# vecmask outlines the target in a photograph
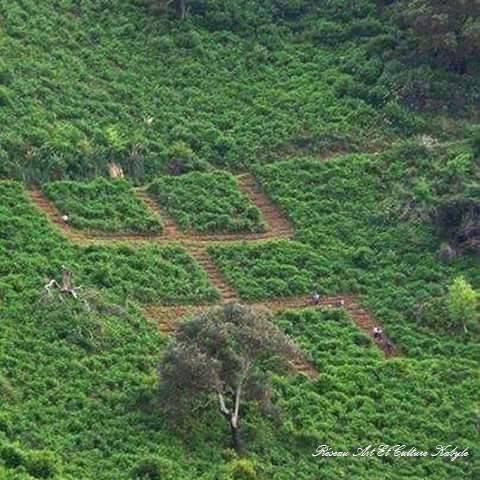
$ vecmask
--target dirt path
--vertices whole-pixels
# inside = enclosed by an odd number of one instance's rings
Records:
[[[145,234],[114,233],[91,231],[84,231],[73,227],[63,220],[62,216],[68,212],[60,212],[53,202],[48,199],[43,192],[37,189],[33,189],[28,192],[31,200],[46,216],[49,221],[59,229],[63,235],[73,242],[85,245],[96,243],[133,242],[143,242],[172,241],[169,237],[164,234],[159,235]],[[166,230],[165,222],[164,229]]]
[[[284,213],[279,209],[261,189],[259,184],[255,177],[249,174],[244,174],[237,177],[237,181],[240,189],[261,212],[264,219],[267,224],[268,234],[278,239],[283,238],[288,238],[293,237],[294,232]]]
[[[79,230],[74,229],[67,224],[62,218],[62,214],[52,202],[39,190],[34,189],[28,192],[31,200],[47,217],[56,227],[62,231],[62,233],[72,241],[76,243],[83,243],[85,238],[84,234]]]
[[[267,231],[262,233],[214,234],[196,234],[192,232],[181,232],[173,220],[149,194],[142,188],[133,189],[135,193],[155,215],[161,217],[164,230],[160,235],[144,234],[114,233],[93,231],[83,231],[72,227],[62,220],[62,214],[67,212],[60,212],[52,202],[39,190],[30,190],[29,194],[32,201],[67,238],[76,243],[87,244],[117,242],[135,242],[144,243],[149,242],[166,243],[174,241],[189,247],[210,245],[215,243],[253,241],[257,242],[292,238],[294,232],[283,213],[273,204],[267,196],[256,188],[255,178],[250,175],[244,174],[237,177],[239,188],[260,210],[267,225]]]
[[[162,211],[158,204],[148,194],[144,189],[136,189],[135,192],[138,198],[143,201],[152,212],[161,219],[164,229],[163,228],[164,236],[170,239],[177,237],[177,227],[171,218]]]
[[[208,253],[206,248],[195,247],[190,249],[189,252],[206,272],[210,282],[219,292],[221,296],[221,303],[227,303],[239,301],[239,297],[233,288],[228,285],[220,271]]]
[[[345,309],[348,313],[357,327],[370,337],[377,347],[382,350],[387,358],[395,356],[399,353],[385,334],[379,339],[373,338],[373,328],[382,328],[375,320],[371,314],[361,307],[353,296],[338,296],[324,297],[317,305],[313,305],[311,299],[307,296],[288,298],[250,304],[255,307],[264,307],[276,313],[286,310],[312,308],[332,308]],[[163,333],[170,334],[174,332],[177,323],[184,317],[194,315],[213,307],[215,305],[187,306],[162,306],[150,305],[144,308],[145,315],[156,322]],[[305,374],[311,378],[318,378],[318,373],[313,365],[302,355],[291,361],[292,367],[297,371]]]
[[[226,281],[207,251],[208,246],[225,242],[236,242],[253,241],[258,242],[292,238],[294,232],[285,216],[260,189],[254,177],[248,173],[237,176],[239,188],[260,210],[267,225],[267,232],[259,234],[240,234],[198,235],[180,232],[174,222],[148,194],[144,188],[134,189],[137,195],[153,213],[161,217],[164,228],[162,235],[146,235],[114,234],[99,232],[84,232],[73,228],[63,221],[61,212],[38,190],[31,190],[29,194],[32,201],[63,234],[73,242],[85,245],[102,243],[127,242],[160,243],[178,242],[184,245],[192,256],[207,273],[209,281],[218,291],[221,297],[221,304],[240,301],[236,292]],[[312,305],[310,298],[305,296],[284,299],[280,299],[254,304],[258,307],[266,307],[275,312],[290,309],[317,308],[321,307],[344,308],[359,328],[372,338],[378,347],[389,357],[397,354],[396,349],[385,335],[380,339],[373,338],[373,328],[381,328],[371,315],[358,304],[352,296],[325,297],[316,305]],[[146,316],[155,320],[158,324],[161,331],[167,334],[174,332],[176,323],[184,316],[197,313],[210,306],[161,306],[151,305],[144,308]],[[294,369],[314,379],[319,373],[302,355],[291,362]]]
[[[387,336],[383,335],[381,339],[374,339],[373,334],[374,328],[382,328],[380,324],[375,320],[373,316],[360,305],[353,296],[338,296],[324,297],[317,305],[313,305],[308,296],[302,296],[249,304],[255,307],[264,307],[276,313],[286,310],[299,310],[307,308],[332,308],[345,309],[348,313],[358,328],[368,335],[377,346],[384,352],[387,357],[391,357],[399,354],[392,343],[392,348],[388,348],[387,342],[391,342]],[[161,330],[168,332],[175,330],[175,324],[184,316],[198,313],[212,307],[214,305],[190,306],[161,306],[149,305],[144,310],[148,317],[157,321]]]
[[[297,297],[289,299],[281,299],[262,303],[257,305],[265,306],[274,312],[290,309],[317,308],[341,308],[346,310],[358,328],[370,337],[377,347],[383,351],[386,357],[391,357],[396,356],[398,352],[393,343],[384,333],[378,338],[374,338],[373,332],[375,327],[383,331],[382,326],[376,321],[372,314],[363,308],[358,302],[354,296],[337,296],[323,297],[317,305],[313,305],[311,299],[307,296]]]

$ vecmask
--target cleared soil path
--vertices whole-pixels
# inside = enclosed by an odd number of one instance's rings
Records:
[[[86,244],[108,242],[156,242],[165,243],[174,241],[189,246],[204,246],[215,243],[253,241],[266,241],[292,238],[294,232],[284,215],[260,189],[258,183],[252,175],[244,174],[237,177],[238,188],[261,212],[267,228],[265,232],[261,233],[207,234],[197,234],[193,232],[182,232],[177,226],[174,221],[148,193],[144,188],[135,188],[134,192],[156,216],[160,217],[164,228],[162,234],[145,234],[115,233],[96,231],[78,230],[62,220],[62,216],[69,212],[60,212],[56,206],[46,197],[42,191],[35,189],[29,191],[30,198],[55,226],[60,229],[67,238],[76,243]]]
[[[309,296],[302,296],[285,299],[281,299],[249,304],[254,307],[261,308],[266,308],[275,313],[287,310],[299,310],[309,308],[334,308],[346,310],[358,328],[368,335],[372,340],[384,353],[386,357],[396,356],[398,352],[388,337],[384,334],[375,339],[373,333],[374,328],[381,328],[370,313],[365,310],[356,300],[354,296],[334,296],[322,298],[318,304],[313,304]],[[178,306],[167,306],[150,305],[143,308],[146,316],[157,323],[161,332],[165,334],[173,334],[179,321],[186,317],[195,315],[214,307],[216,305]],[[311,378],[318,378],[318,373],[314,366],[304,356],[299,356],[290,362],[295,371],[306,374]]]
[[[195,260],[205,271],[211,284],[218,290],[222,304],[240,301],[238,294],[226,281],[208,253],[207,246],[227,242],[236,242],[253,241],[258,242],[293,238],[294,232],[286,217],[276,205],[263,193],[257,180],[250,173],[237,176],[238,187],[260,210],[267,227],[267,232],[256,234],[219,234],[199,235],[179,231],[175,223],[149,195],[144,188],[135,189],[136,194],[148,207],[156,215],[162,219],[164,230],[161,235],[124,234],[84,231],[73,228],[61,218],[63,214],[40,190],[30,190],[29,194],[32,201],[63,234],[73,242],[83,244],[121,242],[142,242],[146,243],[157,242],[178,242],[184,245]],[[396,355],[397,351],[391,341],[383,334],[375,339],[373,334],[374,328],[381,328],[372,315],[360,306],[353,296],[324,297],[318,304],[314,305],[309,297],[303,296],[262,302],[253,305],[259,307],[265,307],[274,312],[290,309],[319,308],[344,308],[359,328],[372,338],[375,344],[389,357]],[[157,321],[160,330],[166,334],[173,333],[176,324],[181,318],[209,308],[214,305],[196,306],[165,306],[151,305],[144,308],[146,316]],[[310,362],[302,356],[292,360],[292,367],[297,371],[302,372],[314,379],[319,374]]]

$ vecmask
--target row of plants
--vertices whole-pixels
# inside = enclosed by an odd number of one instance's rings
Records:
[[[150,234],[162,232],[161,220],[155,216],[135,194],[130,183],[124,180],[110,181],[101,177],[89,182],[60,181],[44,184],[43,190],[50,200],[54,202],[60,212],[68,217],[68,223],[76,228],[95,231],[135,233]]]
[[[23,186],[14,182],[0,182],[0,220],[2,227],[0,237],[0,249],[3,253],[0,262],[0,296],[7,297],[20,292],[26,298],[35,299],[49,279],[59,279],[63,264],[74,273],[77,285],[104,291],[108,294],[114,294],[124,302],[130,300],[146,303],[188,303],[207,302],[218,298],[218,294],[209,283],[206,274],[183,247],[175,245],[164,246],[152,245],[133,246],[125,244],[108,246],[96,245],[85,247],[72,245],[58,234],[28,200]],[[16,252],[13,259],[4,252]]]
[[[323,293],[327,291],[328,275],[329,270],[326,259],[320,253],[316,252],[306,245],[291,241],[282,240],[258,244],[237,244],[233,246],[212,246],[208,250],[221,270],[226,280],[235,287],[242,299],[250,301],[256,301],[270,298],[287,297],[309,293],[315,290]]]
[[[234,176],[226,172],[219,172],[207,173],[193,172],[179,177],[171,176],[159,177],[149,185],[148,190],[175,220],[183,230],[205,233],[218,233],[261,232],[265,230],[265,225],[262,219],[260,210],[240,191]]]

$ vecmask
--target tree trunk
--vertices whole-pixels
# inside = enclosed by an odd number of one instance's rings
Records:
[[[185,18],[186,14],[186,0],[177,0],[176,5],[176,9],[177,17],[181,19],[182,20]]]
[[[239,427],[234,425],[234,422],[230,421],[231,438],[232,442],[232,446],[234,450],[238,453],[241,453],[242,449],[242,445],[240,437]]]

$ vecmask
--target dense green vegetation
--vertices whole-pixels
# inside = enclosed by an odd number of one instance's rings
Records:
[[[106,2],[64,0],[60,3],[14,0],[0,7],[3,28],[0,46],[0,121],[0,175],[34,181],[50,179],[89,177],[106,172],[108,161],[118,162],[130,176],[141,178],[169,170],[180,163],[194,169],[206,163],[236,167],[250,164],[259,158],[272,161],[277,153],[354,151],[378,149],[395,137],[428,131],[440,136],[464,134],[460,123],[426,120],[404,106],[464,110],[478,103],[478,76],[459,76],[433,68],[412,48],[412,40],[402,35],[391,14],[380,12],[373,0],[350,1],[336,0],[268,0],[243,4],[229,0],[196,0],[189,5],[190,13],[186,21],[151,14],[142,1],[119,0],[113,9]]]
[[[479,2],[465,2],[461,0],[452,0],[448,2],[443,2],[435,0],[416,0],[412,1],[398,0],[391,2],[380,0],[381,3],[393,3],[390,10],[395,16],[402,30],[406,33],[405,38],[414,46],[415,52],[424,62],[445,67],[450,70],[462,74],[469,73],[473,63],[474,68],[476,57],[480,52],[480,6]]]
[[[444,353],[457,351],[473,359],[479,352],[475,343],[479,335],[457,337],[447,328],[448,319],[438,318],[433,328],[418,312],[423,305],[446,294],[449,285],[457,275],[463,274],[477,290],[480,286],[478,271],[478,257],[470,255],[459,257],[449,263],[443,263],[439,257],[441,242],[427,213],[451,181],[449,158],[457,158],[457,145],[443,151],[434,151],[408,144],[383,155],[354,155],[339,158],[323,164],[307,159],[280,163],[258,169],[264,187],[285,210],[296,227],[296,239],[308,245],[321,259],[323,277],[319,282],[324,291],[335,293],[340,291],[361,294],[369,305],[409,356]],[[255,277],[268,276],[270,265],[258,262]],[[254,281],[245,269],[242,282]],[[232,267],[225,265],[226,273]],[[468,180],[474,178],[466,174]],[[431,199],[426,193],[431,191]]]
[[[229,232],[233,233],[244,232],[263,232],[265,228],[259,209],[248,200],[239,190],[236,180],[232,175],[225,172],[205,173],[193,172],[179,177],[166,176],[156,179],[149,187],[149,191],[177,222],[183,230],[192,230],[196,232],[205,232],[218,233]]]
[[[62,478],[130,479],[147,470],[175,478],[232,478],[233,472],[254,469],[258,478],[291,478],[291,474],[309,480],[320,471],[323,478],[338,478],[339,474],[384,478],[385,468],[393,478],[429,476],[439,480],[474,478],[478,389],[478,329],[452,328],[448,315],[449,287],[460,273],[479,289],[477,261],[470,254],[442,264],[437,254],[441,243],[429,216],[430,204],[419,202],[424,188],[411,188],[420,182],[434,185],[432,207],[446,178],[436,170],[457,156],[457,146],[435,152],[407,145],[381,156],[349,155],[322,164],[307,158],[257,169],[265,189],[282,205],[296,228],[298,243],[282,241],[271,244],[213,248],[214,256],[244,297],[256,299],[307,292],[313,284],[326,293],[359,292],[403,352],[403,357],[386,363],[371,342],[342,313],[318,311],[282,314],[276,322],[311,356],[321,374],[317,382],[279,376],[274,382],[274,399],[282,420],[263,416],[250,404],[243,428],[249,456],[241,462],[219,448],[228,438],[221,417],[200,406],[195,418],[173,428],[156,403],[156,367],[163,346],[154,328],[139,317],[130,300],[180,303],[213,299],[204,277],[179,247],[72,247],[65,243],[30,205],[18,183],[2,182],[1,251],[15,251],[14,257],[2,256],[0,347],[5,354],[0,357],[2,406],[1,427],[2,461],[8,475],[32,468],[32,459],[41,458],[47,470],[62,472]],[[355,448],[364,443],[404,443],[428,450],[443,442],[470,448],[471,459],[452,462],[433,458],[418,460],[391,458],[384,462],[379,458],[335,460],[310,457],[317,444],[328,443],[338,449]],[[63,263],[75,270],[78,283],[104,292],[90,314],[71,302],[46,305],[37,301],[45,279],[57,275]],[[432,318],[430,305],[437,300],[445,305]],[[178,277],[180,271],[191,273]]]
[[[439,461],[439,457],[418,459],[408,458],[349,457],[345,458],[318,457],[311,473],[311,461],[303,456],[295,468],[295,477],[309,479],[320,473],[322,478],[334,480],[343,477],[384,479],[427,478],[446,480],[451,478],[472,479],[478,473],[478,435],[475,424],[478,420],[478,360],[471,361],[458,357],[452,370],[451,358],[441,357],[420,360],[404,358],[386,362],[379,359],[379,352],[370,346],[370,340],[356,330],[352,323],[340,312],[287,312],[278,318],[277,323],[295,338],[312,356],[315,363],[321,367],[322,374],[317,383],[307,383],[279,381],[278,403],[291,420],[287,428],[293,440],[300,445],[327,444],[340,450],[384,443],[389,444],[417,445],[432,451],[445,439],[453,445],[469,445],[472,456],[469,461]]]
[[[154,480],[298,480],[354,478],[361,480],[472,480],[480,477],[478,430],[480,395],[479,261],[480,217],[478,10],[477,2],[421,0],[185,0],[186,11],[176,11],[178,0],[159,16],[149,6],[158,0],[79,1],[13,0],[0,3],[0,177],[42,185],[81,228],[118,231],[160,228],[131,197],[130,183],[95,181],[91,184],[47,183],[104,176],[109,161],[120,164],[132,185],[156,179],[151,189],[185,228],[200,231],[255,231],[263,226],[257,211],[241,197],[230,175],[213,173],[215,168],[250,169],[295,226],[295,240],[253,245],[246,243],[209,249],[223,272],[244,299],[255,300],[303,294],[314,288],[325,294],[354,293],[372,311],[401,354],[388,361],[343,312],[310,310],[277,315],[274,322],[293,338],[321,373],[317,381],[289,374],[272,378],[273,409],[249,402],[242,406],[245,458],[223,448],[230,434],[219,414],[194,397],[192,415],[171,424],[159,400],[157,369],[168,340],[140,313],[142,304],[205,304],[219,299],[201,268],[181,245],[72,245],[29,203],[22,183],[0,181],[0,478],[8,480]],[[469,458],[312,458],[318,444],[328,444],[336,451],[381,443],[433,450],[439,443],[469,449]],[[82,302],[68,297],[45,297],[44,284],[60,275],[63,264],[73,272]]]
[[[264,244],[249,245],[243,244],[232,246],[218,246],[210,247],[209,251],[213,256],[228,282],[235,286],[242,299],[250,301],[260,300],[268,298],[293,296],[308,293],[314,290],[326,291],[328,267],[324,258],[313,251],[306,245],[289,241],[277,241]]]
[[[44,191],[62,213],[68,214],[68,221],[73,227],[95,231],[135,233],[160,233],[162,229],[161,222],[134,193],[130,184],[124,180],[108,181],[102,177],[90,182],[60,181],[44,185]]]
[[[106,246],[94,245],[86,247],[73,246],[67,243],[53,230],[49,224],[29,202],[21,185],[13,182],[0,182],[0,219],[1,225],[0,300],[19,293],[26,299],[36,299],[47,279],[59,277],[61,265],[67,265],[75,274],[79,285],[105,291],[108,295],[113,294],[123,303],[129,300],[136,300],[142,303],[199,303],[217,298],[217,294],[209,284],[206,275],[182,247],[174,245],[164,246],[148,245],[135,247],[127,245]]]

